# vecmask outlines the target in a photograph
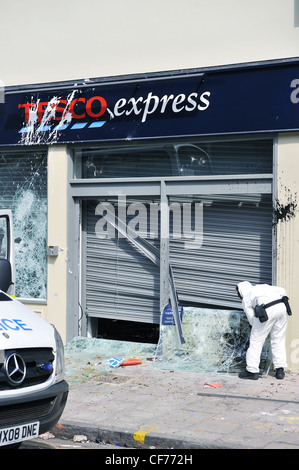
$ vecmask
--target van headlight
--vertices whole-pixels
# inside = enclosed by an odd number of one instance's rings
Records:
[[[56,366],[55,369],[55,383],[57,383],[63,380],[65,375],[65,366],[64,347],[63,342],[61,337],[59,333],[56,328],[52,325],[54,329],[54,334],[56,347],[55,354],[55,362]]]

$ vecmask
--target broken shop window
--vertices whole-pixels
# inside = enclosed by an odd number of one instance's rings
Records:
[[[13,212],[16,270],[16,296],[24,298],[46,299],[46,285],[47,261],[46,256],[47,234],[47,156],[44,152],[17,153],[7,152],[0,155],[0,207],[4,209],[10,208]]]

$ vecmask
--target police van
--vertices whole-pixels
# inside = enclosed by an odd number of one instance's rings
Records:
[[[23,441],[34,438],[50,430],[58,421],[64,409],[68,394],[68,385],[64,378],[65,365],[64,360],[64,348],[62,340],[56,328],[48,323],[20,302],[14,298],[15,276],[14,247],[12,216],[11,210],[0,210],[0,447],[17,448]]]

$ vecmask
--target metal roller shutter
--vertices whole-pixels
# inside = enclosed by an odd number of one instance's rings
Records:
[[[247,280],[253,283],[272,283],[272,202],[271,195],[254,195],[223,195],[198,197],[198,201],[203,201],[203,236],[202,245],[197,249],[186,249],[184,243],[186,239],[170,239],[170,261],[172,265],[178,296],[181,303],[187,302],[191,304],[202,303],[213,307],[217,306],[230,307],[240,307],[240,302],[236,295],[235,286],[239,281]],[[170,203],[179,201],[175,198],[171,198]],[[184,198],[185,203],[189,198]],[[190,202],[195,200],[190,198]]]
[[[119,237],[116,230],[115,238],[107,238],[103,239],[97,238],[95,231],[95,225],[99,218],[95,215],[96,201],[88,201],[86,205],[86,306],[87,316],[152,323],[159,323],[160,319],[159,295],[160,285],[159,268],[134,247],[127,239]],[[158,239],[150,242],[159,247]]]
[[[181,304],[192,305],[208,304],[213,308],[221,306],[232,308],[241,306],[236,296],[235,284],[243,280],[248,280],[254,283],[266,282],[271,284],[272,268],[272,203],[270,195],[218,195],[214,196],[169,198],[169,204],[203,202],[203,242],[200,248],[194,249],[186,246],[184,237],[174,239],[170,232],[169,249],[170,259],[179,300]],[[115,234],[115,238],[100,239],[96,236],[95,225],[99,217],[95,215],[96,201],[87,201],[85,208],[86,244],[85,248],[86,266],[86,312],[88,316],[153,323],[160,323],[159,293],[160,283],[159,268],[141,253],[130,241]],[[144,236],[159,249],[159,240],[150,238],[144,232]],[[182,227],[174,227],[175,233],[180,233]]]

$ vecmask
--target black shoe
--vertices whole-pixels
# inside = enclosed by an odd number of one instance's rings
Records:
[[[284,379],[285,375],[284,369],[281,367],[282,368],[277,368],[276,371],[276,379]]]
[[[239,378],[245,379],[258,380],[259,376],[259,374],[257,373],[252,373],[246,370],[245,371],[240,373],[239,376]]]

